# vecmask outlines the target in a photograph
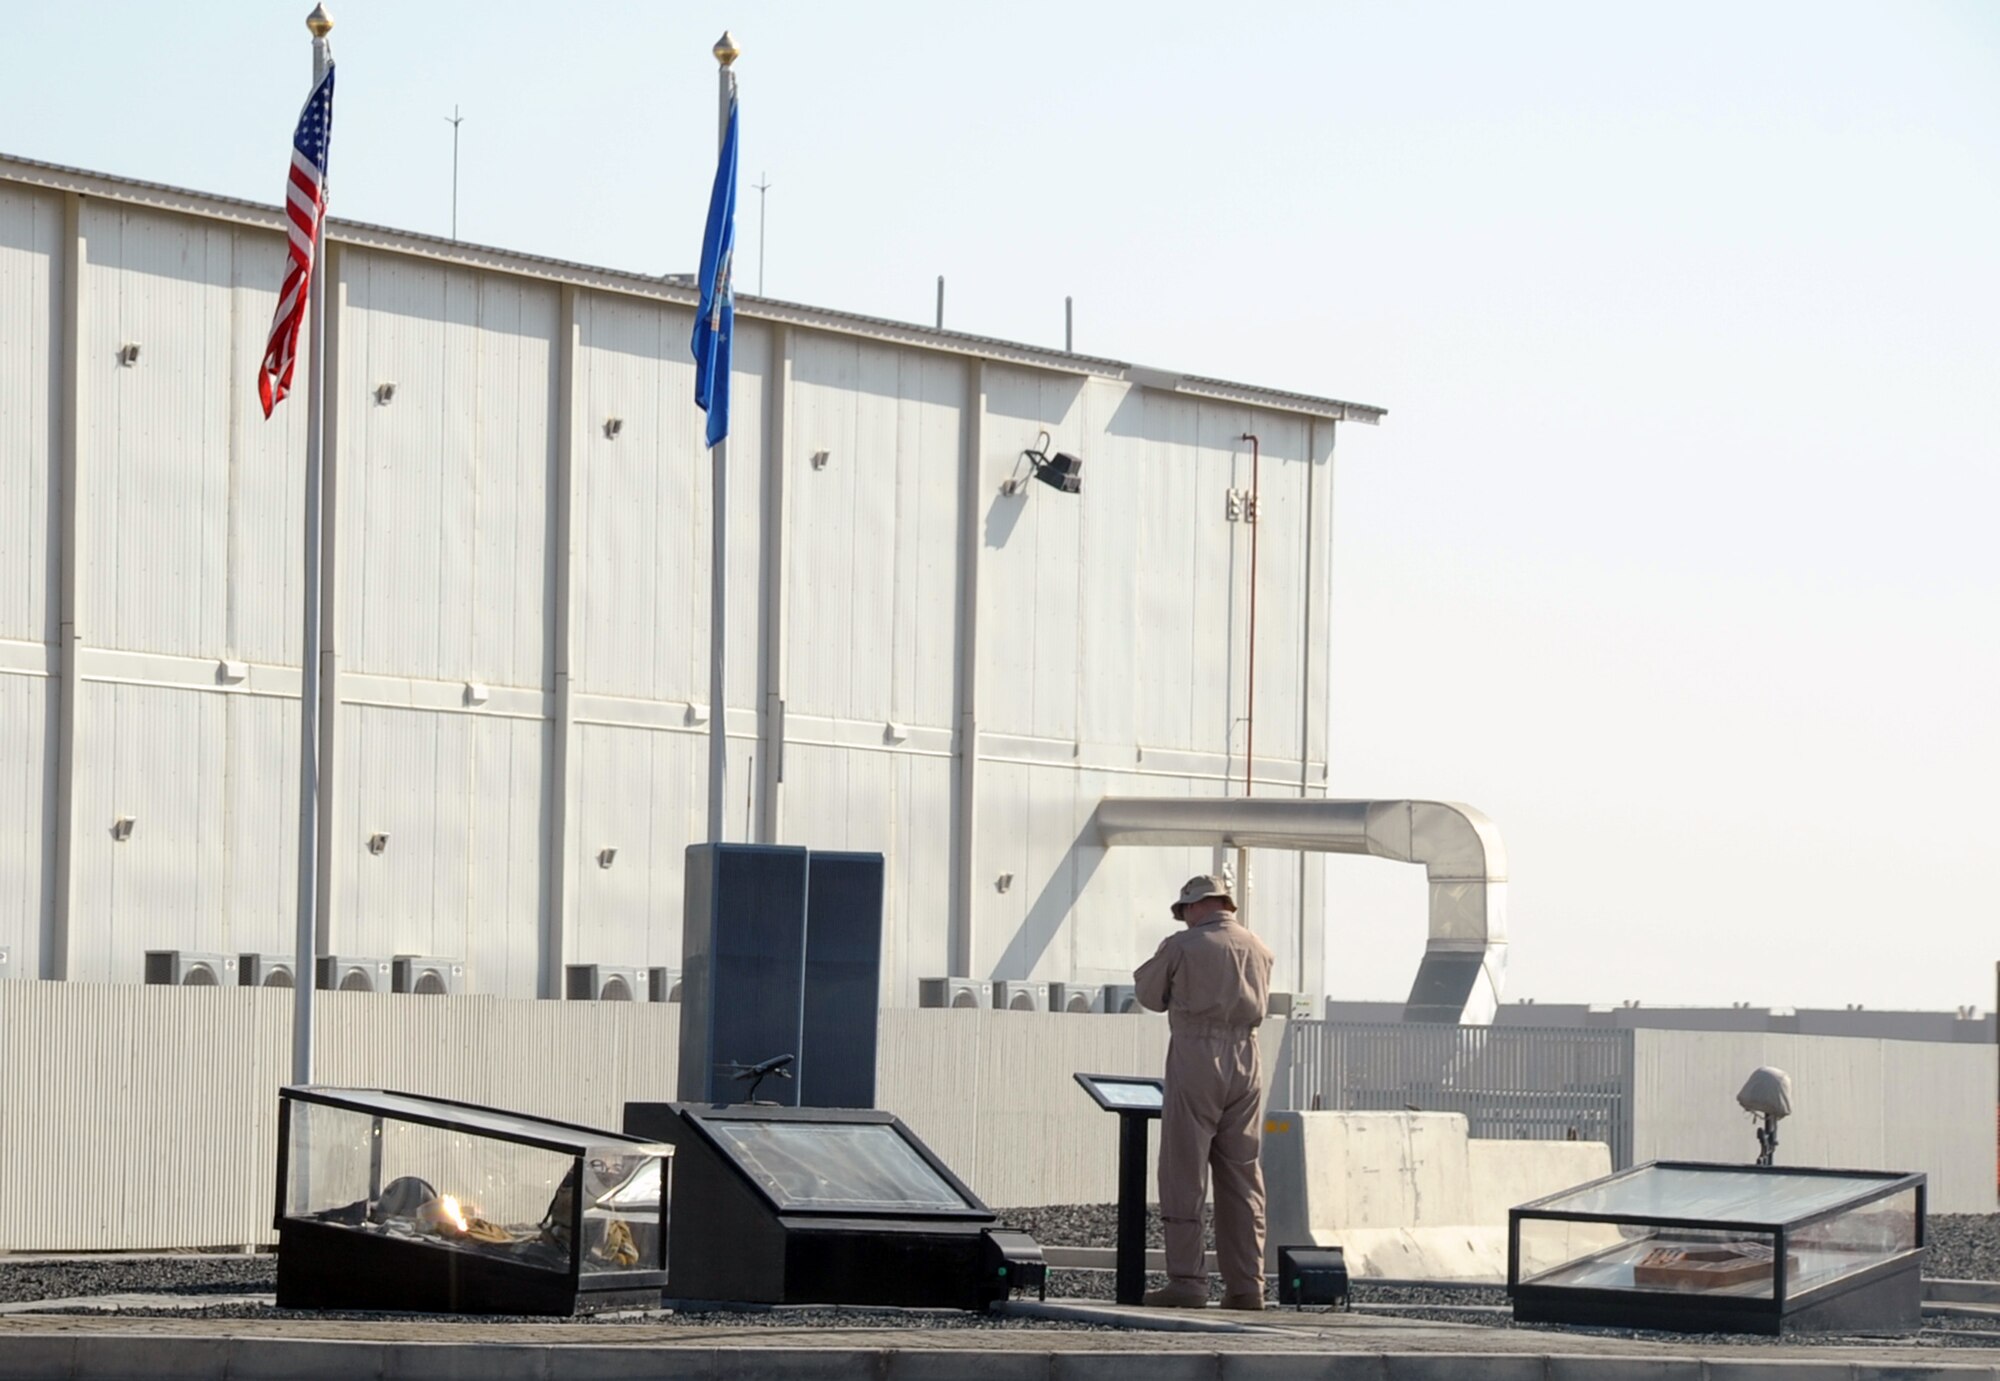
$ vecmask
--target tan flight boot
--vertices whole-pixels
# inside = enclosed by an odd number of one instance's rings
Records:
[[[1144,1297],[1144,1306],[1151,1308],[1201,1309],[1208,1305],[1208,1291],[1205,1285],[1196,1284],[1192,1282],[1171,1281],[1163,1288],[1147,1292]]]

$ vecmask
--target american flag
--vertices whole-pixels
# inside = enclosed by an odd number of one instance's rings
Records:
[[[290,222],[288,264],[265,354],[259,367],[258,388],[264,414],[268,419],[276,402],[288,395],[296,358],[298,337],[306,316],[315,242],[325,212],[334,74],[332,62],[306,102],[296,128],[287,191],[287,214]]]

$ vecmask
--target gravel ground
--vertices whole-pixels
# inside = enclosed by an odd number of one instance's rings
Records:
[[[1929,1215],[1926,1224],[1927,1245],[1923,1274],[1928,1278],[2000,1281],[2000,1214],[1987,1215]]]
[[[192,1296],[273,1292],[277,1265],[272,1255],[191,1255],[12,1262],[0,1254],[0,1303],[131,1293],[165,1293]],[[596,1320],[606,1328],[629,1322],[671,1322],[697,1326],[852,1329],[1086,1327],[944,1311],[840,1308],[680,1312],[670,1316],[626,1314]],[[2000,1281],[2000,1214],[1990,1215],[1935,1215],[1929,1218],[1926,1277]],[[1516,1327],[1508,1313],[1463,1309],[1469,1305],[1505,1306],[1508,1297],[1501,1288],[1459,1289],[1388,1288],[1356,1282],[1352,1302],[1364,1308],[1391,1307],[1399,1316],[1493,1327]],[[1046,1245],[1107,1247],[1116,1244],[1116,1210],[1114,1205],[1069,1205],[1000,1211],[1001,1221],[1024,1230]],[[124,1310],[126,1316],[357,1319],[422,1316],[303,1312],[255,1306],[220,1305],[186,1310]],[[1980,1320],[1938,1319],[1925,1326],[1925,1347],[2000,1347],[2000,1331]],[[1054,1270],[1050,1272],[1049,1293],[1052,1298],[1110,1301],[1115,1280],[1109,1271]],[[1148,1209],[1149,1246],[1162,1245],[1157,1208]],[[1583,1330],[1608,1337],[1681,1337],[1614,1330]],[[1165,1284],[1164,1276],[1149,1274],[1148,1289]],[[1711,1341],[1751,1342],[1755,1339],[1717,1337]],[[496,1322],[548,1322],[499,1318]],[[1855,1341],[1813,1337],[1814,1342]]]

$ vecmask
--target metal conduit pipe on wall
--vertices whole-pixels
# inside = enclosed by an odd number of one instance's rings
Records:
[[[1364,855],[1425,865],[1429,886],[1429,940],[1405,1007],[1404,1020],[1489,1025],[1498,1008],[1506,971],[1505,851],[1496,826],[1476,808],[1450,802],[1226,798],[1105,798],[1101,799],[1093,815],[1099,842],[1105,846],[1268,848]]]

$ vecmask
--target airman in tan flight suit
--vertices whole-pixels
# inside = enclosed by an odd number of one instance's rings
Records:
[[[1223,1308],[1263,1309],[1265,1198],[1260,1166],[1262,1085],[1256,1030],[1265,1015],[1273,956],[1268,946],[1235,919],[1236,904],[1217,878],[1199,875],[1185,885],[1171,911],[1187,928],[1167,938],[1134,975],[1138,1001],[1149,1010],[1168,1012],[1170,1028],[1159,1161],[1159,1190],[1169,1285],[1146,1295],[1145,1304],[1157,1307],[1206,1307],[1209,1281],[1204,1267],[1201,1213],[1211,1167],[1214,1173],[1217,1262],[1224,1285]]]

